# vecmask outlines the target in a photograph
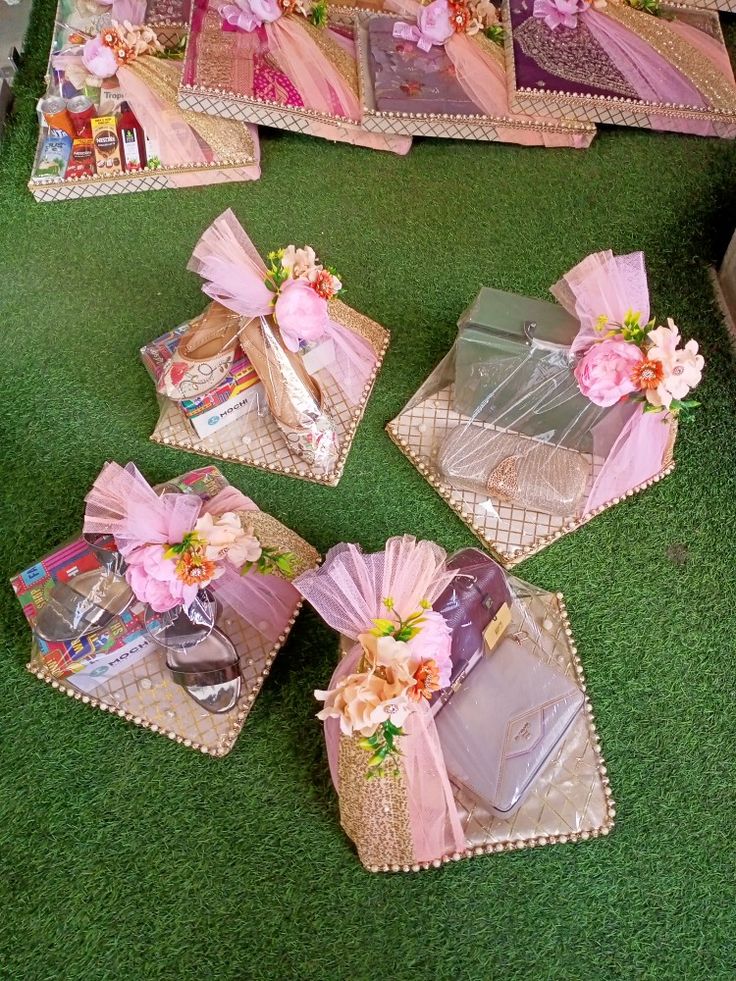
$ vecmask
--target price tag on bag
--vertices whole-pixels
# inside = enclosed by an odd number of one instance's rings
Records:
[[[510,624],[511,622],[511,610],[508,603],[504,603],[490,622],[483,633],[486,654],[491,653]]]

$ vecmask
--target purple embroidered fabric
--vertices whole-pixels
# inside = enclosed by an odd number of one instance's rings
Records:
[[[455,77],[453,66],[443,47],[433,46],[429,52],[423,52],[415,44],[393,37],[394,17],[375,17],[369,21],[369,58],[376,108],[380,111],[393,111],[413,113],[445,113],[459,115],[478,115],[482,111],[465,94]]]

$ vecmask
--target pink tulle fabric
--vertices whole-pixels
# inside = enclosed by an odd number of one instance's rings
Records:
[[[279,65],[294,83],[306,105],[315,110],[328,114],[340,115],[353,122],[360,123],[361,111],[357,95],[348,85],[339,72],[326,57],[295,17],[281,17],[276,21],[265,25],[270,49]]]
[[[185,121],[180,110],[176,106],[168,104],[155,93],[136,73],[134,67],[120,66],[117,73],[118,79],[132,110],[146,133],[156,144],[163,167],[171,167],[210,163],[214,158],[212,150],[206,149],[200,144],[191,128]]]
[[[243,316],[252,318],[272,313],[274,294],[265,286],[266,266],[232,211],[228,209],[213,222],[196,244],[187,268],[201,276],[205,280],[202,290],[208,296]],[[334,361],[328,370],[352,406],[359,404],[374,367],[376,356],[370,344],[347,328],[330,319],[326,336],[332,341],[334,348]]]
[[[113,0],[111,7],[111,18],[118,23],[127,22],[134,26],[144,25],[146,18],[146,0]]]
[[[492,117],[516,115],[528,121],[548,125],[551,120],[511,112],[509,105],[506,74],[502,65],[494,61],[472,37],[462,33],[455,33],[445,45],[445,51],[454,68],[456,79],[466,94],[484,114]],[[591,137],[580,134],[567,134],[500,126],[496,127],[500,141],[526,146],[541,145],[549,147],[570,147],[583,148],[589,145]],[[415,18],[422,5],[415,0],[385,0],[384,9],[408,17]]]
[[[601,47],[607,53],[628,83],[642,100],[709,109],[709,103],[705,95],[673,64],[661,55],[643,38],[602,11],[588,7],[581,15],[582,21]],[[667,21],[662,26],[681,36],[709,60],[713,66],[733,82],[734,76],[725,48],[702,31],[680,21]],[[652,128],[703,136],[717,135],[712,122],[704,120],[651,116]]]
[[[354,544],[341,544],[330,550],[322,567],[304,574],[294,582],[295,588],[306,598],[329,625],[352,640],[373,626],[373,619],[385,615],[384,598],[392,597],[397,614],[404,618],[416,610],[423,598],[432,603],[455,575],[445,569],[446,553],[438,545],[406,535],[389,539],[383,552],[366,555]],[[406,719],[401,745],[405,767],[413,848],[416,861],[428,861],[464,849],[464,839],[433,720],[427,706],[421,705]],[[329,718],[323,723],[332,781],[339,794],[338,758],[340,735],[339,720]],[[330,688],[356,669],[361,656],[360,646],[356,644],[339,663],[330,680]]]
[[[612,323],[622,323],[629,310],[638,311],[644,324],[650,319],[650,307],[646,271],[643,252],[616,257],[610,250],[588,256],[549,289],[560,304],[580,322],[580,329],[571,346],[572,354],[581,354],[602,337],[595,327],[598,318],[604,313]],[[671,436],[671,421],[658,414],[644,413],[640,404],[632,403],[617,406],[603,417],[593,430],[594,455],[605,460],[594,482],[585,506],[587,514],[623,495],[629,490],[650,479],[661,470],[664,454]]]
[[[112,535],[121,553],[125,555],[140,545],[174,543],[180,542],[185,534],[193,529],[200,514],[218,515],[230,511],[258,510],[254,502],[232,487],[228,487],[206,502],[195,494],[175,493],[157,494],[131,462],[124,468],[113,462],[105,465],[87,496],[83,530],[85,534]],[[279,577],[260,574],[251,569],[244,577],[225,562],[223,575],[209,586],[225,606],[273,643],[286,628],[297,604],[299,596],[293,585]]]

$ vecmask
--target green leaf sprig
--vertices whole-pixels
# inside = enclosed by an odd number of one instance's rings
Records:
[[[372,754],[366,772],[366,779],[372,779],[388,775],[396,776],[400,773],[398,759],[402,754],[396,743],[397,738],[405,735],[404,729],[396,726],[389,720],[385,720],[372,736],[361,738],[358,743],[361,748]],[[391,770],[387,769],[387,764],[391,764]]]

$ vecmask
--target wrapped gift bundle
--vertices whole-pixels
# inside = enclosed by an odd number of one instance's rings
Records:
[[[356,20],[364,127],[379,132],[505,142],[556,147],[588,147],[595,134],[595,125],[583,121],[554,119],[510,111],[503,48],[503,32],[495,5],[485,0],[460,4],[444,0],[434,0],[424,7],[415,0],[387,0],[386,9],[396,12],[360,16]]]
[[[291,580],[318,563],[318,552],[233,487],[213,466],[193,471],[153,489],[131,463],[126,467],[107,463],[87,496],[83,535],[12,578],[12,585],[34,634],[29,671],[69,697],[121,717],[208,755],[223,756],[232,748],[273,661],[288,636],[302,602]]]
[[[361,146],[403,154],[410,150],[410,138],[369,132],[362,127],[353,21],[356,10],[329,6],[322,0],[287,5],[275,0],[234,0],[233,4],[216,0],[195,0],[191,23],[191,31],[180,91],[181,107],[229,119],[237,119]]]
[[[561,594],[551,594],[514,578],[480,550],[465,549],[450,557],[437,545],[407,536],[389,539],[383,552],[365,556],[354,544],[332,548],[323,567],[301,575],[294,583],[327,623],[343,635],[345,652],[325,691],[318,691],[332,781],[339,795],[341,825],[356,846],[361,862],[371,871],[412,871],[486,853],[593,838],[610,833],[615,812],[584,680]]]
[[[200,275],[212,304],[183,330],[177,330],[173,345],[164,337],[143,349],[142,357],[156,384],[161,410],[152,440],[214,457],[231,460],[333,486],[337,484],[390,338],[386,330],[340,301],[342,283],[333,270],[323,265],[311,247],[288,247],[269,254],[264,262],[231,211],[226,211],[205,232],[194,250],[189,268]]]
[[[550,289],[560,306],[485,288],[460,321],[456,343],[398,417],[386,427],[393,440],[461,517],[503,562],[512,565],[573,530],[611,506],[671,473],[678,416],[698,406],[688,394],[700,381],[704,361],[694,340],[684,343],[671,317],[663,327],[650,318],[647,279],[642,253],[620,256],[605,251],[588,256]]]
[[[533,0],[511,0],[503,7],[511,104],[517,111],[732,139],[736,134],[736,83],[716,12],[686,6],[622,0]]]
[[[48,74],[46,95],[39,101],[39,140],[29,187],[37,201],[48,202],[127,192],[257,179],[260,175],[257,129],[230,120],[212,120],[177,108],[177,94],[184,56],[186,28],[181,23],[190,10],[187,3],[159,0],[146,4],[145,0],[119,0],[96,7],[78,0],[60,0]]]

